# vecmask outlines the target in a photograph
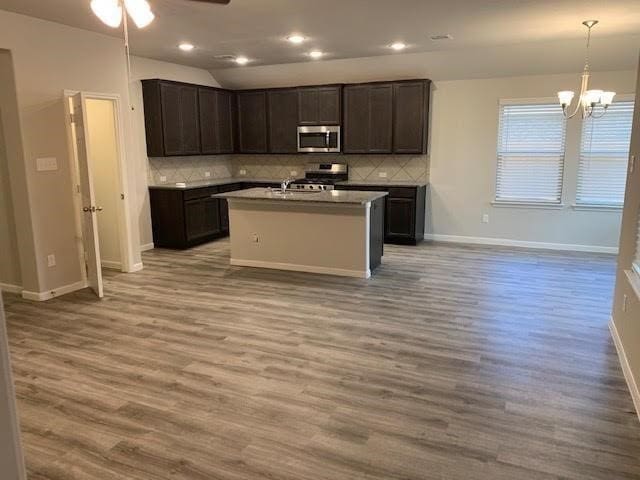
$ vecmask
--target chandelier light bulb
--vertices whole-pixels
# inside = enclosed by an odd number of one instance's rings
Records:
[[[602,93],[601,98],[601,104],[606,107],[608,107],[613,101],[614,96],[615,98],[616,92],[608,91],[606,91]]]
[[[575,94],[573,91],[562,91],[558,92],[558,98],[560,103],[563,107],[567,107],[571,105],[573,99]]]
[[[138,28],[143,28],[149,25],[154,20],[155,16],[152,12],[149,3],[145,0],[123,0],[127,11]]]

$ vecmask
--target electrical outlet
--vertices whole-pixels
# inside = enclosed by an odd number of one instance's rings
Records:
[[[292,176],[293,177],[298,175],[298,172],[295,170],[291,170],[290,172],[290,176]]]
[[[487,214],[483,214],[482,217],[482,223],[489,223],[489,215]]]
[[[243,176],[247,174],[245,173],[247,173],[245,169],[240,169],[239,173]]]
[[[211,177],[211,172],[206,171],[205,173],[204,171],[204,176],[207,178]]]
[[[380,178],[387,178],[387,172],[379,172],[378,174]]]
[[[160,182],[165,182],[167,181],[167,177],[165,176],[160,176]]]
[[[623,312],[627,312],[628,304],[628,297],[625,293],[623,296],[622,308]]]
[[[56,259],[54,254],[49,254],[47,257],[47,261],[48,267],[52,267],[56,266]]]
[[[259,237],[257,233],[253,233],[252,236],[252,243],[257,246],[258,245],[260,241]]]

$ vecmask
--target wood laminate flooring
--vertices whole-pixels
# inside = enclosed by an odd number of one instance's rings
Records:
[[[179,479],[183,480],[506,479],[640,479],[640,428],[607,327],[616,264],[613,256],[435,244],[406,247],[386,246],[383,266],[371,280],[229,267],[229,242],[224,240],[182,252],[155,250],[143,254],[145,269],[135,274],[107,273],[105,281],[106,298],[100,302],[85,290],[42,303],[28,302],[12,294],[5,297],[21,424],[30,480],[50,479],[117,480]]]

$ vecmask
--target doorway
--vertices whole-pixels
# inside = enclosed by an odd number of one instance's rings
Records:
[[[72,170],[74,190],[74,204],[76,208],[76,229],[78,233],[78,252],[83,270],[83,277],[99,298],[103,296],[102,272],[106,269],[127,272],[132,271],[128,238],[128,218],[125,199],[125,181],[122,158],[123,146],[120,116],[120,101],[117,95],[65,92],[68,111],[70,144],[73,153]]]

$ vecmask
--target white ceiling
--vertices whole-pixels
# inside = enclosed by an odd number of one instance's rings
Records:
[[[240,68],[228,60],[216,60],[217,55],[244,55],[252,59],[251,66],[311,61],[305,53],[314,47],[327,52],[325,60],[376,56],[393,54],[386,45],[399,39],[410,45],[406,53],[457,51],[482,51],[483,47],[536,43],[547,49],[550,41],[583,39],[585,34],[581,20],[596,18],[601,22],[594,30],[594,44],[600,38],[625,36],[640,33],[640,0],[326,0],[232,0],[228,6],[206,4],[187,0],[149,0],[157,18],[148,28],[131,32],[131,49],[136,55],[209,69]],[[0,8],[118,37],[122,33],[104,26],[91,12],[88,0],[0,0]],[[301,32],[310,39],[301,46],[291,45],[283,39],[291,32]],[[181,41],[189,41],[197,46],[196,50],[186,54],[176,48]],[[454,40],[438,42],[430,40],[429,35],[453,34]],[[574,53],[580,58],[584,54],[581,50]]]

